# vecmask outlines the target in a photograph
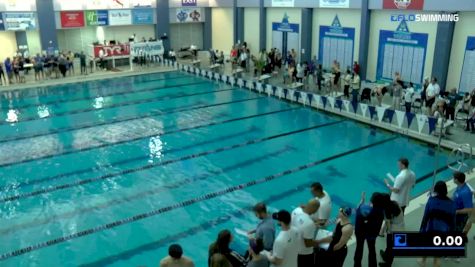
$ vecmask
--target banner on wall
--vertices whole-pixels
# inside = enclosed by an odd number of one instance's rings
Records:
[[[197,0],[181,0],[182,6],[197,6]]]
[[[271,6],[274,7],[294,7],[294,0],[272,0]]]
[[[108,11],[106,10],[87,10],[89,11],[85,11],[86,22],[87,26],[103,26],[108,25]]]
[[[130,55],[130,48],[129,44],[119,44],[117,45],[98,45],[93,47],[94,57],[98,58],[100,54],[100,51],[103,50],[105,54],[105,57],[122,56],[126,56]]]
[[[131,3],[134,8],[147,7],[152,7],[152,0],[131,0]]]
[[[109,10],[109,25],[131,25],[132,23],[132,17],[131,10]]]
[[[336,15],[331,26],[320,26],[319,43],[319,52],[318,59],[325,70],[331,68],[333,61],[336,60],[339,62],[342,69],[351,68],[353,62],[354,48],[355,28],[342,27],[338,15]]]
[[[70,28],[83,27],[85,26],[84,13],[83,11],[61,11],[60,13],[61,27],[64,28]]]
[[[462,70],[459,87],[461,92],[469,92],[475,88],[475,36],[468,36],[466,46],[463,64]]]
[[[17,31],[33,30],[36,29],[36,18],[35,13],[29,12],[27,13],[5,13],[3,14],[4,26],[6,30]]]
[[[135,43],[131,43],[130,48],[131,52],[129,53],[133,56],[137,56],[143,53],[143,54],[150,55],[164,55],[164,50],[163,43],[160,39],[160,41],[148,42]]]
[[[424,0],[383,0],[383,9],[392,9],[411,10],[423,10]]]
[[[177,8],[176,11],[176,16],[177,22],[200,22],[202,21],[201,17],[201,9],[199,8]]]
[[[136,9],[132,10],[132,20],[133,24],[138,25],[149,24],[153,24],[153,9]]]
[[[2,12],[0,12],[0,31],[4,31],[5,30],[3,18]]]
[[[289,16],[285,13],[281,22],[272,22],[272,46],[282,51],[283,58],[287,57],[288,52],[293,50],[299,54],[300,46],[299,24],[289,23]]]
[[[5,2],[5,10],[8,11],[35,11],[36,9],[36,0],[6,0],[8,1],[3,1],[1,2]]]
[[[399,72],[403,81],[407,82],[411,82],[418,85],[422,84],[428,39],[428,34],[424,33],[411,33],[407,25],[406,21],[401,21],[396,31],[380,30],[376,79],[379,80],[392,81],[395,72]]]
[[[349,8],[349,4],[350,0],[320,0],[320,8]]]

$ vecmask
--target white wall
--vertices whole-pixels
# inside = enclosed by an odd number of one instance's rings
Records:
[[[459,12],[459,21],[455,23],[455,27],[452,45],[449,67],[447,81],[447,90],[454,87],[458,88],[459,86],[463,64],[466,45],[468,35],[469,36],[475,36],[475,12]]]
[[[370,36],[368,53],[368,57],[367,80],[375,80],[376,76],[378,52],[379,40],[379,31],[384,30],[395,31],[400,23],[398,22],[393,22],[389,19],[391,14],[406,14],[414,12],[410,12],[374,10],[371,14]],[[437,29],[437,22],[407,22],[408,26],[410,32],[419,33],[428,33],[428,42],[426,52],[426,57],[423,77],[431,76],[431,74],[433,63],[433,59]],[[417,12],[420,13],[428,13],[426,12]]]
[[[257,55],[259,51],[259,37],[260,33],[259,26],[259,8],[244,8],[244,41],[246,41],[252,55]]]
[[[42,51],[39,33],[38,29],[33,31],[26,31],[28,47],[29,47],[29,51],[30,55],[34,55],[38,53],[41,53]]]
[[[17,49],[17,45],[15,36],[15,32],[11,31],[0,31],[0,42],[1,46],[0,53],[0,59],[2,62],[8,57],[12,58]]]
[[[224,51],[225,55],[229,53],[233,45],[234,40],[233,24],[234,26],[233,9],[231,8],[212,8],[212,48]]]
[[[301,12],[302,12],[300,8],[267,8],[266,29],[266,50],[270,50],[272,46],[272,22],[281,22],[286,12],[289,17],[289,23],[299,24],[299,30],[300,32],[302,27],[301,20]]]
[[[354,9],[314,9],[313,14],[313,22],[312,45],[312,56],[318,56],[319,50],[319,42],[320,26],[331,26],[336,14],[337,15],[343,28],[346,27],[355,28],[354,53],[354,61],[358,61],[359,51],[360,30],[360,26],[361,14],[360,10]]]
[[[70,50],[76,52],[84,51],[94,42],[98,41],[97,36],[97,31],[98,27],[84,27],[86,28],[72,29],[63,29],[57,30],[59,49],[68,51]],[[134,33],[139,40],[144,36],[147,40],[151,37],[155,37],[155,30],[154,25],[132,25],[128,26],[113,26],[103,27],[105,40],[115,40],[121,42],[127,42],[129,37]]]

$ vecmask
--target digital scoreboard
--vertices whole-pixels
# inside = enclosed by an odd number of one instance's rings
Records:
[[[409,232],[393,232],[392,234],[388,234],[387,242],[388,247],[392,248],[392,254],[396,257],[420,257],[424,256],[441,257],[465,257],[465,245],[464,236],[460,233],[446,233],[439,234],[431,233]]]

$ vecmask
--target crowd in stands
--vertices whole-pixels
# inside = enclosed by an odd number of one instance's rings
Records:
[[[336,267],[343,266],[348,254],[347,244],[351,239],[355,239],[356,247],[352,262],[355,267],[362,267],[365,242],[368,250],[367,267],[379,267],[391,266],[394,260],[391,246],[379,251],[380,261],[376,252],[376,239],[388,233],[405,230],[404,215],[406,208],[409,204],[411,191],[416,182],[416,175],[409,167],[409,161],[402,157],[398,162],[399,173],[395,178],[388,174],[391,180],[383,179],[389,191],[373,193],[368,204],[363,191],[360,203],[355,207],[340,207],[335,219],[330,218],[332,209],[331,195],[317,182],[311,185],[310,190],[312,196],[309,201],[290,212],[284,209],[271,214],[264,203],[257,203],[252,210],[259,221],[256,227],[248,232],[248,248],[246,252],[232,250],[231,245],[234,240],[232,232],[226,229],[220,231],[215,241],[208,248],[208,267],[311,267],[315,266]],[[440,180],[436,183],[426,204],[420,227],[420,233],[446,233],[455,232],[463,234],[467,243],[467,235],[475,218],[475,211],[473,207],[473,190],[465,181],[465,173],[454,171],[453,180],[457,186],[453,195],[449,198],[446,183]],[[178,266],[182,267],[195,266],[189,258],[182,256],[183,252],[179,245],[175,244],[169,247],[169,255],[160,262],[161,267]],[[427,258],[418,259],[419,266],[425,266]],[[441,266],[441,258],[434,258],[434,266]],[[461,261],[458,257],[454,261]]]

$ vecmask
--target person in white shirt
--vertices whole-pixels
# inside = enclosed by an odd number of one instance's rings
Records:
[[[412,190],[414,186],[416,181],[416,177],[414,172],[409,169],[409,162],[407,158],[402,158],[398,160],[398,165],[400,172],[394,180],[394,186],[390,185],[387,179],[385,179],[385,183],[391,192],[391,200],[396,201],[399,205],[401,209],[403,214],[404,214],[405,209],[409,203],[411,190]]]
[[[278,224],[281,228],[281,232],[278,234],[273,246],[273,250],[271,253],[267,252],[263,254],[267,256],[270,263],[271,263],[270,267],[296,267],[298,260],[297,261],[298,256],[300,241],[300,236],[298,230],[292,227],[291,226],[291,216],[289,212],[285,210],[278,211],[280,212],[272,214],[273,219],[278,221]]]
[[[352,78],[352,76],[350,71],[349,68],[346,72],[346,74],[343,80],[344,84],[344,98],[345,96],[348,100],[349,98],[349,91],[350,85]]]
[[[354,72],[353,71],[353,75],[351,84],[352,88],[353,102],[357,102],[358,97],[360,89],[360,77],[358,73]]]
[[[240,58],[240,65],[242,69],[247,69],[247,61],[248,57],[247,53],[244,49],[241,51]]]
[[[429,112],[431,112],[433,104],[434,104],[436,99],[440,92],[440,88],[438,84],[437,83],[437,78],[435,77],[433,77],[430,84],[428,86],[426,92],[426,107]]]
[[[409,84],[409,87],[405,89],[404,97],[405,105],[406,112],[411,112],[412,102],[412,100],[414,93],[413,83],[411,81]]]
[[[332,203],[330,195],[324,190],[322,185],[318,182],[312,184],[310,189],[313,196],[319,202],[320,206],[316,213],[312,214],[312,218],[316,225],[320,227],[322,227],[326,225],[331,215]]]
[[[311,198],[307,204],[301,207],[296,208],[292,213],[292,219],[291,226],[295,228],[299,231],[300,235],[300,247],[298,255],[298,267],[303,267],[314,266],[315,262],[314,253],[314,247],[318,245],[315,241],[315,237],[317,228],[311,216],[316,213],[320,205],[318,201],[314,198]]]

